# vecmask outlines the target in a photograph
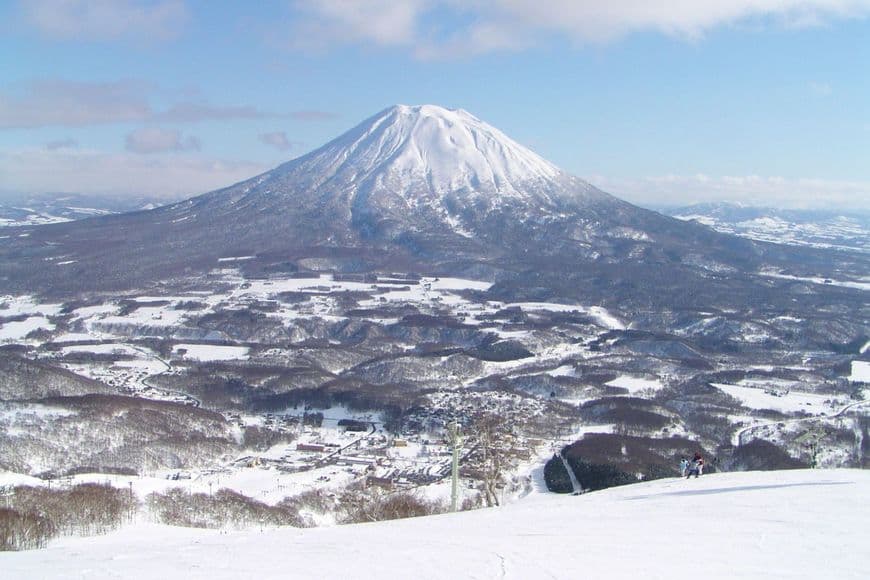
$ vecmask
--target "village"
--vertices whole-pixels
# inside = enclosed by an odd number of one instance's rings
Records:
[[[222,478],[227,483],[257,472],[275,472],[276,491],[291,489],[304,482],[313,482],[315,486],[330,489],[357,483],[390,491],[418,491],[428,496],[442,497],[449,486],[453,449],[444,413],[434,412],[425,420],[426,430],[410,430],[399,435],[387,432],[379,415],[355,414],[342,407],[321,410],[308,409],[297,415],[271,413],[258,417],[229,414],[227,418],[241,428],[262,421],[262,426],[294,438],[292,443],[275,445],[264,451],[242,455],[220,470],[207,472],[200,476],[209,479]],[[483,485],[494,461],[498,462],[497,485],[500,490],[510,484],[531,461],[552,448],[542,439],[517,435],[505,427],[507,423],[499,418],[498,433],[483,434],[478,430],[484,414],[468,413],[463,420],[455,419],[459,427],[457,450],[462,485],[470,495]],[[412,425],[421,426],[424,421],[414,421]]]

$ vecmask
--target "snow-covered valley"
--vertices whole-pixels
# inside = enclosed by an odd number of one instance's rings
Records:
[[[729,313],[681,321],[672,336],[636,330],[637,322],[595,304],[502,301],[489,297],[490,281],[442,277],[317,274],[248,278],[235,267],[221,266],[204,279],[193,279],[163,292],[129,293],[121,298],[45,303],[31,296],[4,297],[0,309],[0,333],[6,348],[41,368],[72,374],[76,387],[55,376],[48,385],[7,384],[0,417],[3,469],[67,486],[109,478],[118,487],[132,486],[139,496],[179,487],[193,494],[228,489],[271,505],[313,489],[335,494],[364,481],[444,502],[449,494],[450,451],[444,428],[456,419],[470,432],[463,446],[463,484],[472,502],[483,502],[480,441],[474,434],[476,423],[489,414],[501,417],[502,499],[525,493],[527,465],[581,439],[672,442],[671,449],[656,451],[657,474],[639,469],[636,480],[676,470],[675,456],[694,446],[705,449],[726,469],[784,465],[859,466],[866,460],[866,343],[851,353],[794,352],[769,348],[800,320],[793,317],[723,324]],[[715,351],[700,340],[722,331],[740,350]],[[742,451],[756,439],[772,442],[786,453],[774,460],[767,450]],[[15,329],[32,319],[44,322],[23,334]],[[329,513],[319,513],[312,522],[335,521]],[[92,395],[121,395],[123,399],[86,399]],[[156,420],[160,413],[175,417],[170,424]],[[64,394],[86,397],[39,399]],[[181,436],[189,443],[166,445]]]

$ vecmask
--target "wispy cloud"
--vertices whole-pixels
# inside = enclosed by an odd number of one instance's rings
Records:
[[[180,130],[151,127],[136,129],[127,135],[125,141],[126,150],[134,153],[147,154],[171,152],[194,151],[200,150],[201,144],[198,138],[191,136],[184,137]]]
[[[0,151],[0,173],[3,177],[3,188],[12,191],[72,191],[88,194],[112,194],[145,195],[172,198],[194,195],[226,186],[265,171],[269,168],[261,164],[173,154],[142,155],[131,153],[111,153],[82,149],[47,150],[42,147],[24,150]]]
[[[275,117],[279,115],[266,112],[250,106],[214,106],[203,103],[180,103],[170,107],[165,111],[154,113],[153,117],[159,121],[174,122],[197,122],[211,120],[252,119]]]
[[[408,47],[420,58],[459,57],[498,51],[519,50],[555,36],[580,44],[611,42],[632,33],[649,31],[687,39],[697,39],[716,27],[748,23],[756,27],[776,26],[794,28],[823,25],[836,19],[861,18],[870,14],[870,0],[667,0],[656,2],[637,0],[606,2],[598,0],[414,0],[403,2],[384,0],[326,0],[319,2],[296,2],[294,14],[293,47],[321,50],[337,44],[363,44],[380,47]]]
[[[296,143],[289,140],[285,132],[279,131],[271,132],[260,134],[258,137],[261,143],[268,145],[277,149],[280,151],[286,151],[291,149]]]
[[[114,40],[124,38],[148,42],[159,41],[174,38],[181,32],[189,17],[187,6],[183,0],[20,0],[19,5],[26,22],[46,37],[59,40],[94,41]]]
[[[272,112],[245,105],[239,106],[214,105],[207,102],[178,102],[162,110],[157,109],[150,103],[157,88],[141,81],[125,80],[110,82],[85,82],[55,79],[31,83],[16,93],[10,91],[0,92],[0,129],[45,127],[52,126],[74,127],[127,122],[187,123],[241,119],[289,118],[300,121],[319,121],[334,118],[334,114],[325,111],[307,110],[284,112]]]
[[[78,141],[74,139],[70,138],[55,140],[46,143],[46,149],[53,151],[60,149],[69,149],[78,147],[79,145]]]
[[[143,95],[147,89],[142,83],[127,80],[105,83],[93,83],[62,80],[32,82],[20,96],[0,93],[0,128],[25,128],[51,126],[63,126],[72,127],[106,123],[137,121],[145,120],[154,113]]]
[[[302,121],[322,121],[334,119],[339,117],[339,115],[333,112],[314,110],[303,110],[299,111],[290,112],[287,116],[295,120]]]
[[[847,208],[862,207],[870,197],[870,181],[854,181],[750,175],[740,176],[712,176],[704,174],[689,175],[665,175],[640,178],[622,178],[602,176],[593,176],[588,179],[598,187],[612,194],[637,204],[651,206],[683,205],[713,201],[726,201],[783,208]]]

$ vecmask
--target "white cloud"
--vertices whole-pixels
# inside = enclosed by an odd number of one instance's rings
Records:
[[[271,132],[260,134],[259,137],[260,142],[275,148],[281,151],[286,151],[292,148],[295,143],[290,141],[285,132],[275,131],[277,132]]]
[[[135,153],[145,154],[188,151],[197,151],[202,147],[198,138],[191,136],[183,137],[179,130],[153,127],[146,127],[135,130],[127,135],[125,141],[126,150]]]
[[[0,151],[0,173],[3,177],[3,189],[10,191],[26,191],[31,192],[62,191],[89,194],[145,195],[170,198],[190,196],[220,188],[266,171],[268,167],[261,164],[196,157],[185,155],[142,155],[126,153],[115,154],[83,149],[66,149],[50,150],[33,148],[24,150]]]
[[[131,38],[142,41],[166,40],[177,36],[188,19],[188,12],[184,0],[20,0],[21,9],[27,21],[42,34],[50,38],[64,40],[97,41]]]
[[[711,176],[703,174],[690,175],[666,175],[632,179],[594,176],[588,179],[601,189],[633,203],[650,206],[688,205],[694,203],[717,201],[741,202],[749,205],[788,208],[822,209],[827,208],[870,208],[870,181],[850,181],[751,175],[745,176]]]
[[[334,43],[369,42],[379,46],[398,46],[411,44],[415,41],[418,20],[425,8],[430,2],[426,0],[321,0],[317,2],[303,1],[295,1],[296,21],[291,37],[293,45],[300,48],[325,48]]]
[[[614,2],[603,2],[595,0],[503,0],[498,3],[501,9],[500,18],[516,23],[526,23],[528,27],[563,33],[580,42],[599,42],[612,40],[634,32],[649,30],[680,37],[695,38],[716,27],[745,21],[758,20],[787,25],[805,25],[811,22],[822,23],[832,18],[866,15],[870,9],[870,2],[863,0],[669,0],[654,2],[643,0],[625,0]],[[485,6],[486,2],[479,2],[479,6]]]
[[[559,36],[578,44],[610,42],[636,32],[650,31],[687,39],[697,39],[716,27],[743,24],[801,27],[823,25],[836,19],[861,18],[870,14],[870,0],[667,0],[652,2],[645,0],[415,0],[405,2],[383,0],[330,0],[315,3],[301,2],[296,3],[294,45],[310,48],[325,48],[332,44],[360,43],[383,47],[407,47],[423,58],[471,56],[487,52],[522,49],[543,39]]]

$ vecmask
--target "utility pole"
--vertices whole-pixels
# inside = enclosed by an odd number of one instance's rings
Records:
[[[132,479],[129,483],[129,493],[130,507],[130,511],[128,516],[130,521],[132,521],[134,517],[136,508],[136,502],[134,501],[133,482]]]
[[[452,467],[451,472],[452,478],[451,501],[451,511],[454,512],[458,511],[459,488],[459,456],[461,448],[461,441],[460,426],[455,420],[448,425],[449,438],[452,448]]]

